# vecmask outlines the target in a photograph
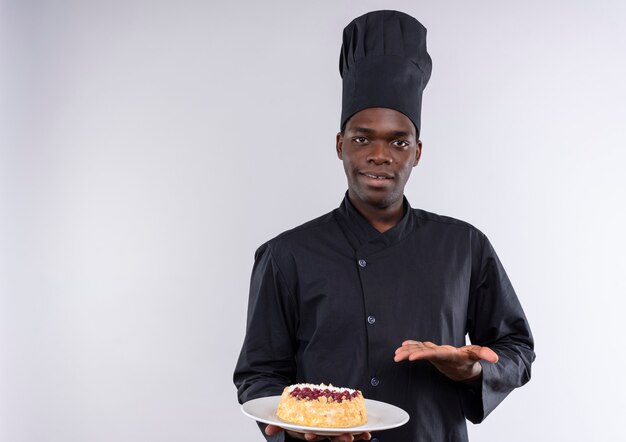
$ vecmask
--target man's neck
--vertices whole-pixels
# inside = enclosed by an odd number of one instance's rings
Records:
[[[383,233],[392,228],[400,222],[404,214],[404,209],[403,198],[402,198],[388,206],[382,207],[376,207],[365,204],[360,200],[348,194],[350,201],[357,211],[377,230],[382,233]]]

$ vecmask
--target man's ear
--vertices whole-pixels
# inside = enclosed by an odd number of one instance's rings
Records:
[[[423,146],[423,145],[420,139],[417,142],[417,146],[414,163],[413,166],[414,167],[418,165],[420,159]]]
[[[337,155],[340,160],[342,160],[343,150],[343,136],[340,131],[336,136],[336,149]]]

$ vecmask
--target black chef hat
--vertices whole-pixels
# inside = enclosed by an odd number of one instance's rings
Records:
[[[430,77],[432,62],[426,48],[426,28],[414,18],[402,12],[388,10],[369,12],[355,19],[344,29],[339,68],[343,81],[341,124],[342,131],[348,119],[356,113],[366,108],[377,107],[391,108],[405,114],[414,124],[419,135],[422,97],[422,93]]]

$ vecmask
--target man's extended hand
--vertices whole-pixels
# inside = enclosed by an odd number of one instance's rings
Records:
[[[332,442],[349,442],[361,440],[371,440],[371,434],[367,432],[353,434],[347,433],[336,436],[321,436],[311,433],[299,433],[291,431],[286,432],[293,438],[309,441],[316,441],[329,440]],[[274,425],[268,425],[265,430],[265,432],[268,436],[272,436],[286,430]]]
[[[428,360],[441,372],[449,378],[456,381],[469,382],[473,381],[479,378],[482,372],[482,368],[479,363],[480,359],[493,363],[498,362],[498,356],[494,351],[487,347],[483,347],[476,345],[469,345],[458,348],[447,345],[437,345],[430,342],[422,342],[411,340],[406,340],[395,352],[394,361],[399,362],[405,360],[413,361],[420,360]]]

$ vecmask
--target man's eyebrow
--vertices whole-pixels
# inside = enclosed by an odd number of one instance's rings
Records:
[[[411,136],[412,134],[411,132],[403,131],[394,131],[393,134],[394,137],[401,138],[406,138]]]
[[[348,132],[365,134],[370,135],[377,132],[373,129],[365,127],[355,127],[349,129]],[[413,135],[408,131],[393,131],[391,134],[392,137],[397,138],[407,138]]]
[[[363,127],[354,127],[356,128],[352,128],[348,131],[351,132],[361,133],[370,134],[374,133],[376,132],[372,129]]]

